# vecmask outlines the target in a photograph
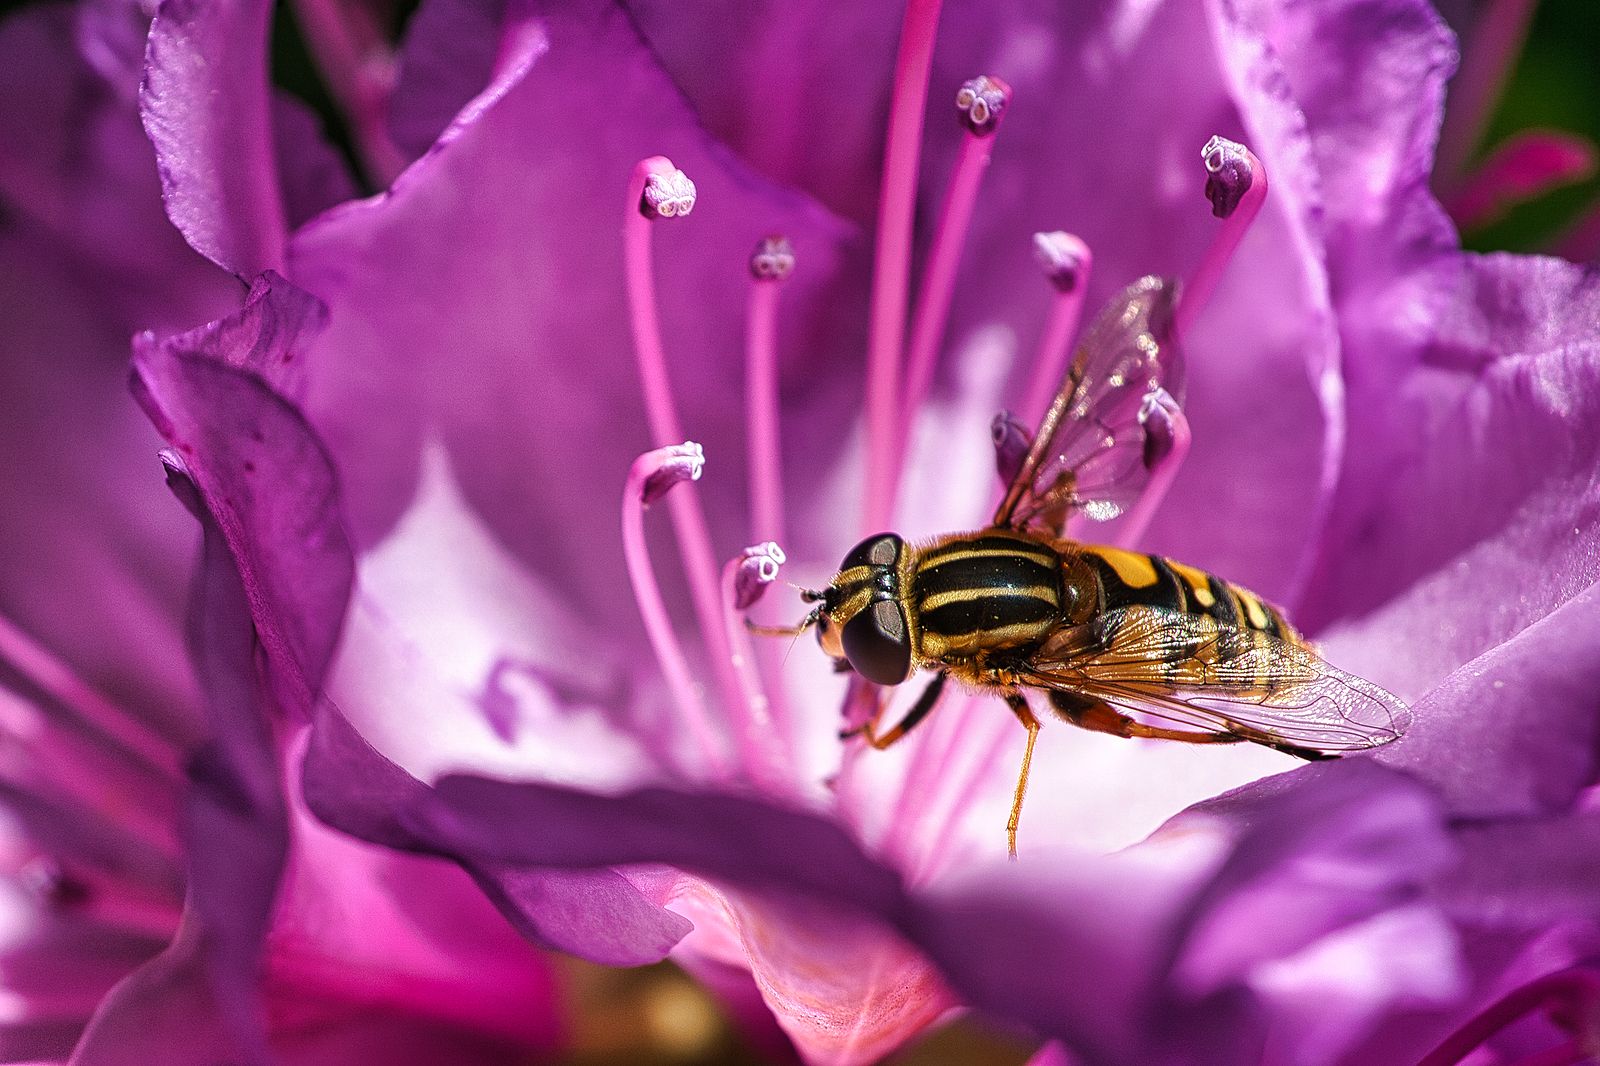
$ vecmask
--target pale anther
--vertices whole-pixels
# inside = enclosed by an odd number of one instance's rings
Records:
[[[1084,268],[1091,259],[1087,246],[1080,238],[1063,231],[1037,232],[1033,235],[1035,257],[1048,278],[1060,291],[1070,292],[1078,288]]]
[[[1202,148],[1202,158],[1207,174],[1205,193],[1212,205],[1215,217],[1226,219],[1232,214],[1245,194],[1249,190],[1254,179],[1249,153],[1244,145],[1219,136],[1212,136]]]
[[[647,506],[659,500],[674,486],[684,481],[698,481],[703,473],[705,458],[701,444],[692,441],[655,450],[647,455],[655,467],[645,478],[640,500]]]
[[[775,235],[761,239],[752,253],[749,265],[752,276],[758,280],[785,280],[794,269],[795,257],[792,245],[787,237]]]
[[[1163,388],[1157,387],[1143,397],[1138,417],[1144,436],[1142,462],[1147,470],[1153,470],[1168,459],[1176,446],[1179,432],[1177,422],[1182,416],[1178,402]]]
[[[746,610],[759,601],[767,586],[776,580],[782,565],[786,562],[786,555],[775,542],[768,541],[745,549],[741,556],[734,589],[734,606],[740,610]]]
[[[991,424],[991,435],[994,448],[996,469],[1002,484],[1009,485],[1020,469],[1032,442],[1032,436],[1029,430],[1023,423],[1008,412],[1003,411],[996,415]]]
[[[1011,97],[1011,89],[1002,79],[986,75],[980,75],[962,84],[956,96],[956,104],[964,124],[975,134],[989,134],[996,129]]]
[[[650,173],[646,180],[641,201],[641,211],[648,217],[672,218],[687,215],[692,211],[696,201],[696,189],[694,184],[682,170],[674,169],[670,171]]]

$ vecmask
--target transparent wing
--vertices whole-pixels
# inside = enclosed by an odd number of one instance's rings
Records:
[[[1150,275],[1129,286],[1105,308],[1088,331],[994,518],[995,526],[1036,529],[1059,537],[1068,518],[1079,512],[1102,522],[1120,515],[1136,500],[1163,445],[1164,405],[1182,403],[1182,364],[1170,333],[1177,283]]]
[[[1026,684],[1067,690],[1100,699],[1115,707],[1199,731],[1225,731],[1248,740],[1331,755],[1371,748],[1398,739],[1410,724],[1410,712],[1398,698],[1379,687],[1331,666],[1308,648],[1262,632],[1225,625],[1212,618],[1149,607],[1131,607],[1108,612],[1094,622],[1062,632],[1045,644],[1021,679]]]

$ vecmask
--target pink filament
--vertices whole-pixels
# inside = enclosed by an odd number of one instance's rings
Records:
[[[1455,1066],[1480,1045],[1519,1019],[1541,1008],[1558,1005],[1567,1006],[1582,1018],[1600,1009],[1600,976],[1585,969],[1571,969],[1538,979],[1511,992],[1471,1019],[1419,1062],[1418,1066]],[[1543,1066],[1580,1060],[1557,1057]]]
[[[405,167],[407,162],[390,135],[388,125],[388,102],[395,75],[395,63],[372,5],[341,0],[294,0],[293,10],[326,85],[344,113],[352,139],[370,178],[386,188]]]
[[[1251,171],[1251,183],[1232,213],[1225,219],[1203,257],[1201,263],[1180,295],[1178,305],[1174,313],[1173,331],[1180,340],[1189,336],[1195,319],[1208,302],[1240,242],[1258,214],[1268,192],[1267,170],[1255,154],[1246,149]]]
[[[777,314],[781,282],[775,278],[764,278],[752,281],[748,304],[746,402],[748,420],[749,486],[752,510],[753,540],[785,541],[776,357]]]
[[[1086,254],[1074,285],[1069,291],[1058,291],[1053,300],[1050,313],[1033,366],[1033,371],[1019,415],[1024,425],[1037,426],[1041,421],[1064,377],[1073,341],[1077,333],[1092,268],[1092,261]]]
[[[1163,501],[1185,460],[1192,441],[1192,435],[1186,418],[1180,409],[1173,407],[1167,411],[1172,421],[1173,438],[1170,450],[1158,460],[1144,489],[1117,529],[1115,545],[1126,548],[1136,546],[1141,542],[1151,520]]]
[[[76,713],[86,724],[118,744],[151,767],[172,778],[182,776],[175,745],[152,731],[143,723],[103,696],[7,618],[0,614],[0,658],[49,697]]]
[[[668,378],[659,322],[652,256],[652,221],[640,211],[645,185],[652,174],[669,175],[676,170],[668,159],[657,156],[640,161],[633,172],[625,207],[624,240],[626,284],[631,322],[651,436],[658,449],[685,440]],[[738,686],[729,666],[731,653],[722,630],[716,563],[707,522],[694,486],[684,486],[668,496],[669,507],[698,622],[723,698],[730,703],[738,699]]]
[[[899,473],[894,457],[899,445],[898,379],[908,297],[913,213],[921,138],[935,36],[942,0],[908,0],[904,14],[894,77],[881,186],[870,317],[866,407],[867,458],[864,523],[869,530],[886,528],[893,510]]]
[[[890,485],[898,482],[913,414],[920,408],[931,382],[938,349],[948,320],[957,271],[983,177],[991,159],[996,134],[968,132],[964,135],[936,232],[913,323],[908,356],[900,444],[891,459]]]
[[[671,624],[655,575],[644,534],[643,517],[643,496],[647,480],[671,457],[670,449],[662,448],[639,456],[630,467],[622,503],[622,536],[625,560],[631,584],[651,645],[678,710],[718,777],[725,777],[730,773],[720,737],[711,725],[701,692],[695,683],[686,657]]]
[[[742,697],[735,712],[733,725],[742,765],[757,785],[775,786],[782,784],[781,769],[787,762],[783,741],[757,667],[743,612],[736,604],[736,584],[745,559],[738,555],[724,565],[721,581],[724,632],[733,652],[730,660]]]
[[[1452,183],[1465,167],[1479,141],[1526,39],[1536,0],[1492,0],[1484,6],[1464,52],[1459,70],[1451,86],[1437,153],[1435,171],[1446,185]]]

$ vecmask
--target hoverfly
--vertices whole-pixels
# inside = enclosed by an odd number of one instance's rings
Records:
[[[934,708],[948,678],[1001,695],[1028,733],[1007,828],[1012,856],[1039,723],[1026,694],[1040,692],[1058,717],[1094,732],[1204,744],[1254,742],[1306,759],[1330,758],[1393,741],[1408,727],[1409,711],[1394,695],[1325,663],[1277,609],[1243,587],[1174,560],[1065,538],[1066,521],[1079,513],[1098,520],[1117,516],[1134,500],[1148,478],[1157,429],[1147,423],[1150,396],[1181,393],[1181,366],[1170,328],[1176,286],[1149,276],[1127,288],[1092,324],[988,527],[914,544],[891,532],[868,537],[849,552],[826,589],[801,593],[818,606],[791,633],[817,625],[820,644],[838,665],[879,686],[899,685],[921,667],[935,676],[899,724],[879,733],[875,714],[858,730],[875,748],[886,748],[907,734]]]

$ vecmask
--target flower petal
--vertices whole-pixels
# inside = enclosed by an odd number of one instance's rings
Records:
[[[689,929],[681,918],[652,904],[624,878],[610,870],[578,871],[519,869],[469,839],[419,835],[401,819],[403,811],[426,802],[430,789],[371,748],[334,709],[325,707],[319,711],[303,770],[305,802],[325,822],[358,838],[402,850],[418,850],[457,859],[522,934],[539,943],[609,965],[637,965],[660,960]]]
[[[264,270],[283,267],[287,221],[274,160],[266,45],[271,6],[263,0],[164,0],[151,27],[140,103],[144,125],[156,148],[169,215],[197,251],[239,276],[252,277]]]
[[[1593,472],[1600,463],[1600,442],[1590,430],[1600,412],[1600,283],[1590,273],[1558,260],[1492,256],[1465,260],[1435,291],[1446,307],[1439,336],[1421,353],[1424,361],[1401,379],[1398,396],[1385,397],[1387,425],[1368,425],[1375,436],[1342,493],[1348,505],[1317,579],[1320,613],[1360,619],[1329,645],[1340,663],[1414,700],[1461,665],[1508,639],[1600,578],[1600,525],[1593,520],[1600,494]]]
[[[249,340],[259,345],[235,357],[257,369],[266,361],[280,366],[310,316],[301,293],[269,279],[259,298],[229,320],[162,343],[144,334],[135,343],[135,386],[137,396],[163,435],[172,443],[216,519],[239,566],[257,631],[289,690],[277,694],[291,706],[306,706],[318,688],[336,642],[351,587],[354,560],[344,535],[333,469],[320,442],[293,407],[256,375],[219,359],[218,340]]]
[[[1429,781],[1458,816],[1480,818],[1545,813],[1569,809],[1581,790],[1600,779],[1600,722],[1595,713],[1596,693],[1600,693],[1600,587],[1593,586],[1515,636],[1456,670],[1417,704],[1411,733],[1391,748],[1377,754],[1378,760]]]

